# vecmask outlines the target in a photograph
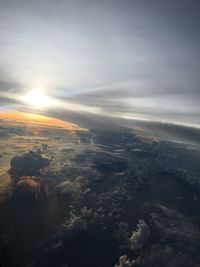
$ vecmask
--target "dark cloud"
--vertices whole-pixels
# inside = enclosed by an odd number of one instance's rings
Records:
[[[151,245],[147,251],[143,251],[140,261],[141,266],[154,266],[158,261],[161,266],[173,266],[175,267],[180,265],[185,266],[192,266],[199,263],[198,244],[200,237],[199,233],[199,229],[190,218],[173,209],[171,209],[165,206],[156,204],[149,207],[151,211],[150,215],[151,219],[151,226],[154,232],[156,231],[160,237],[162,241],[159,243],[155,243]]]
[[[37,199],[40,193],[41,187],[40,180],[33,176],[22,176],[16,183],[14,187],[13,188],[13,192],[14,196],[22,197],[23,195],[24,199],[26,199],[28,195],[28,198]]]
[[[56,217],[57,212],[62,214],[56,221],[55,227],[51,232],[47,226],[46,231],[37,223],[41,220],[41,216],[33,215],[37,222],[31,225],[33,231],[30,232],[30,224],[25,227],[23,222],[38,206],[40,215],[43,210],[43,202],[39,201],[33,206],[25,204],[28,210],[20,209],[17,201],[12,201],[16,206],[6,204],[6,213],[14,219],[13,231],[8,228],[8,239],[11,244],[16,225],[20,225],[19,238],[26,236],[23,230],[28,228],[28,232],[33,234],[34,240],[31,244],[31,262],[35,259],[35,265],[42,266],[54,264],[61,266],[65,264],[76,266],[112,266],[121,267],[144,266],[153,267],[157,265],[164,266],[193,266],[199,262],[199,246],[200,234],[195,215],[199,212],[199,196],[193,174],[199,177],[199,151],[197,146],[190,146],[183,144],[156,140],[152,138],[150,142],[143,141],[137,134],[123,124],[128,121],[117,119],[110,124],[110,117],[100,116],[93,116],[90,121],[87,116],[87,124],[94,127],[90,131],[68,132],[52,135],[49,131],[47,136],[39,132],[39,137],[43,140],[28,137],[30,143],[36,144],[34,151],[40,147],[41,141],[46,156],[51,155],[50,166],[43,170],[43,164],[37,164],[44,161],[37,152],[26,153],[14,159],[14,169],[17,180],[20,196],[25,191],[36,193],[32,188],[37,188],[37,180],[29,176],[38,173],[40,177],[48,182],[52,191],[49,201],[46,202],[44,216],[47,212],[48,220]],[[28,253],[24,255],[24,244],[19,249],[20,253],[14,260],[21,258],[27,265],[30,259]],[[158,126],[162,128],[160,123],[149,123],[149,128],[157,132]],[[191,131],[196,129],[174,126],[175,131],[187,129]],[[26,140],[22,133],[17,145]],[[101,130],[95,128],[93,124],[96,120],[97,126],[103,125]],[[23,244],[30,241],[30,235],[28,234]],[[19,147],[15,145],[12,149],[19,152]],[[135,126],[142,127],[142,123],[138,122]],[[41,230],[36,237],[37,233],[36,228]],[[37,239],[40,244],[35,244]],[[64,116],[66,119],[66,114],[59,114]],[[168,127],[164,123],[163,128]],[[186,182],[191,186],[185,186]],[[5,225],[8,220],[6,216]],[[109,130],[113,127],[113,132]],[[32,218],[31,222],[36,222]]]
[[[45,158],[38,152],[31,151],[19,156],[17,156],[12,159],[10,163],[11,167],[9,171],[10,174],[13,179],[18,179],[22,176],[31,176],[38,175],[40,174],[40,170],[43,169],[49,165],[49,160]]]
[[[77,124],[81,127],[90,129],[103,130],[112,132],[113,131],[117,132],[124,131],[130,131],[130,129],[139,129],[143,132],[156,136],[162,139],[179,140],[185,142],[196,144],[200,145],[200,132],[198,128],[191,127],[187,127],[183,125],[179,125],[161,122],[151,121],[146,121],[130,119],[126,119],[110,117],[108,112],[108,116],[105,116],[96,114],[92,114],[81,112],[71,112],[55,110],[50,110],[48,111],[42,111],[42,114],[45,115],[55,117],[63,120],[70,121]],[[198,123],[198,114],[183,114],[185,113],[179,115],[183,120],[186,116],[188,119],[192,117]],[[161,113],[163,117],[169,118],[165,113]],[[173,112],[173,117],[177,117],[177,114]],[[21,111],[29,111],[24,109]],[[148,113],[152,113],[148,111]]]

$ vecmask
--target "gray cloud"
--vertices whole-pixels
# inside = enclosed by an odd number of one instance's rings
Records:
[[[120,116],[135,116],[154,120],[199,125],[200,111],[199,105],[200,93],[199,87],[200,81],[199,44],[200,46],[199,19],[200,4],[197,0],[188,1],[184,0],[169,1],[157,0],[150,1],[145,0],[105,1],[83,1],[78,0],[42,1],[8,0],[0,2],[1,7],[0,12],[0,105],[12,107],[12,103],[23,109],[23,105],[14,98],[5,97],[5,92],[11,92],[19,95],[35,87],[44,87],[52,96],[92,108],[99,107],[103,113]]]

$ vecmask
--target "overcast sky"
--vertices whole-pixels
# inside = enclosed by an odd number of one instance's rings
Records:
[[[0,104],[2,108],[23,108],[23,104],[19,102],[15,96],[37,87],[44,88],[50,96],[66,101],[66,109],[69,102],[82,105],[91,112],[97,108],[100,113],[119,116],[134,117],[200,126],[200,0],[71,0],[0,0]]]

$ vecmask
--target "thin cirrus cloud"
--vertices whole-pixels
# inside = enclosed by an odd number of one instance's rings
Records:
[[[49,95],[75,105],[80,105],[88,111],[98,110],[98,112],[115,116],[134,117],[200,126],[200,57],[199,53],[200,37],[199,28],[200,3],[196,0],[189,1],[183,0],[170,1],[158,0],[131,0],[87,1],[76,0],[42,1],[8,0],[0,2],[0,98],[0,106],[4,106],[24,108],[22,103],[18,99],[17,95],[22,95],[25,91],[38,86],[46,89]]]

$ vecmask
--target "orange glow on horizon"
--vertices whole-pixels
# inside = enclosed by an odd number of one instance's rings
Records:
[[[65,128],[69,130],[79,130],[80,128],[78,125],[68,122],[58,119],[41,115],[16,111],[8,110],[10,111],[0,111],[0,119],[17,121],[20,122],[39,125],[44,126],[60,127]]]

